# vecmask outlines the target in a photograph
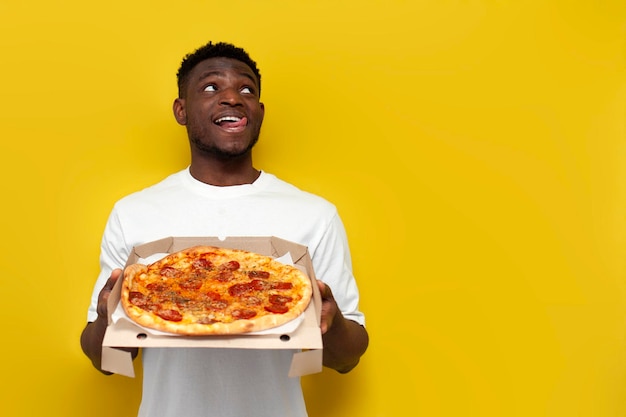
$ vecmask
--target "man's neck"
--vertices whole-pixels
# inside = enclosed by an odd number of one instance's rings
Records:
[[[230,186],[248,184],[252,184],[260,175],[260,171],[254,168],[251,163],[244,166],[234,166],[227,164],[196,164],[192,161],[190,168],[191,175],[196,179],[207,184],[217,186]]]

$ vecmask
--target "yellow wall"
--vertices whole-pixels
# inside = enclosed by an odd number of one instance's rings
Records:
[[[267,115],[255,165],[335,202],[348,230],[372,343],[360,367],[344,377],[328,371],[303,379],[311,417],[482,416],[626,416],[626,292],[624,264],[626,183],[625,111],[626,107],[626,4],[623,0],[587,1],[562,0],[270,1],[110,1],[98,3],[75,1],[0,1],[0,166],[2,181],[2,278],[3,388],[0,392],[1,416],[133,416],[139,400],[141,378],[105,377],[94,371],[80,350],[78,340],[95,276],[101,231],[114,200],[187,165],[187,137],[171,116],[177,66],[183,54],[211,39],[231,41],[246,47],[261,66]]]

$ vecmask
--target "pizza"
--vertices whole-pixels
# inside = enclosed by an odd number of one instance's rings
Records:
[[[286,323],[300,316],[308,306],[312,296],[312,284],[308,276],[296,267],[281,263],[270,257],[247,251],[210,246],[195,246],[169,255],[149,265],[131,264],[124,269],[121,293],[121,302],[124,310],[131,320],[144,327],[170,333],[193,336],[208,335],[232,335],[269,329]]]

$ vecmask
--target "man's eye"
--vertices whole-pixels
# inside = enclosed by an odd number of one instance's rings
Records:
[[[204,88],[204,91],[211,92],[217,91],[216,90],[216,89],[215,85],[209,85]]]
[[[241,90],[242,93],[247,94],[252,94],[253,92],[251,88],[249,87],[243,87]]]

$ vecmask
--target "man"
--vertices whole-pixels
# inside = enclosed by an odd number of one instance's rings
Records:
[[[115,204],[104,231],[100,254],[101,271],[95,286],[88,314],[88,323],[81,336],[81,346],[96,368],[100,370],[102,343],[107,322],[106,300],[133,246],[170,236],[275,236],[307,246],[312,259],[323,301],[321,328],[323,344],[323,364],[342,373],[350,371],[357,363],[369,344],[363,315],[358,309],[359,295],[351,269],[351,260],[344,229],[334,206],[321,198],[302,191],[253,166],[252,149],[258,139],[265,109],[260,101],[261,77],[256,64],[243,49],[224,43],[209,43],[184,58],[178,72],[179,97],[174,101],[173,110],[176,121],[187,128],[191,152],[191,163],[189,168],[170,176],[158,184],[128,196]],[[138,416],[179,417],[307,416],[299,379],[287,377],[293,352],[283,350],[146,348],[143,352],[143,397]],[[131,349],[134,357],[138,349]]]

